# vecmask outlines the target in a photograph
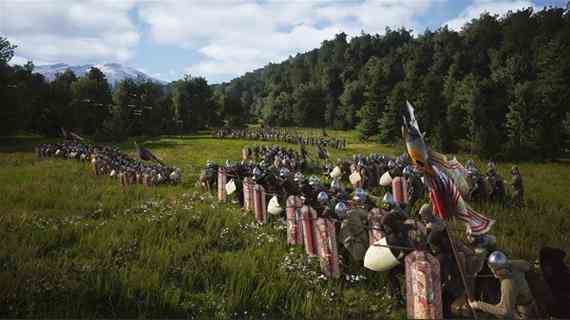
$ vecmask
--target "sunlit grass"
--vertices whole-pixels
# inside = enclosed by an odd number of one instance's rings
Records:
[[[194,187],[200,169],[209,159],[221,162],[227,159],[237,160],[244,145],[274,143],[239,140],[217,140],[204,133],[196,136],[166,136],[150,139],[137,139],[166,162],[183,169],[183,181],[180,185],[151,188],[136,186],[125,189],[113,178],[92,176],[87,164],[74,161],[36,158],[32,148],[46,139],[27,136],[0,140],[0,303],[0,317],[131,317],[260,318],[371,318],[402,317],[387,313],[388,300],[384,297],[384,275],[367,271],[358,265],[344,266],[343,270],[350,278],[331,282],[320,277],[318,261],[307,259],[300,248],[290,248],[286,245],[284,226],[277,221],[267,226],[256,226],[252,216],[243,214],[236,205],[218,203]],[[565,163],[534,164],[521,162],[520,167],[525,179],[529,207],[521,210],[507,209],[497,205],[475,205],[480,211],[499,220],[494,230],[500,246],[516,256],[535,259],[539,247],[544,244],[570,249],[570,224],[566,218],[569,212],[570,170]],[[359,142],[353,132],[341,132],[351,143],[346,151],[330,150],[333,159],[350,157],[354,153],[401,153],[403,149]],[[499,171],[507,179],[511,164],[499,164]],[[133,140],[119,145],[123,151],[134,152]],[[310,152],[315,155],[315,147],[307,146]],[[338,132],[327,130],[333,136]]]

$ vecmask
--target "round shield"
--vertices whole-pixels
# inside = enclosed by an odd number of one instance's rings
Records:
[[[387,171],[381,176],[380,181],[380,185],[383,186],[387,187],[392,185],[392,180],[393,180],[389,172],[390,171]]]
[[[332,171],[330,174],[330,176],[332,179],[336,179],[342,176],[342,172],[340,167],[338,166],[336,166]]]
[[[386,238],[382,238],[367,249],[364,259],[364,267],[371,270],[380,272],[387,271],[395,267],[400,264],[399,260],[395,257],[388,245]]]
[[[278,215],[282,213],[283,212],[283,208],[279,205],[278,198],[275,196],[273,196],[270,200],[268,204],[267,212],[268,212],[273,215]]]

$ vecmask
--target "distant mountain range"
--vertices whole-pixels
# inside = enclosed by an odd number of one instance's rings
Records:
[[[94,64],[89,64],[73,66],[63,63],[57,63],[59,64],[35,66],[34,71],[43,75],[47,80],[51,81],[55,79],[57,73],[62,73],[66,70],[69,69],[74,72],[76,76],[80,77],[88,73],[91,68],[95,67],[101,70],[105,75],[110,85],[115,86],[119,82],[125,79],[130,79],[144,81],[150,80],[150,81],[161,84],[166,84],[167,82],[154,78],[144,73],[133,68],[116,63]]]

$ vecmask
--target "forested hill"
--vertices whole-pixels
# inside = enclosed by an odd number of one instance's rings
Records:
[[[339,34],[332,40],[323,41],[320,48],[292,57],[281,63],[268,65],[222,85],[216,89],[223,90],[236,116],[262,121],[273,126],[308,126],[312,127],[357,128],[364,139],[376,139],[388,143],[398,142],[401,117],[398,113],[408,99],[416,106],[420,123],[432,145],[446,152],[462,150],[476,152],[488,157],[533,157],[556,158],[567,148],[570,122],[570,12],[559,8],[549,8],[536,12],[529,8],[500,17],[485,14],[467,24],[458,32],[444,28],[413,37],[410,30],[388,30],[382,35],[364,34],[348,39],[346,34]]]

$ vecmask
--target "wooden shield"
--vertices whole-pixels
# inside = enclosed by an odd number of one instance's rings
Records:
[[[293,245],[303,245],[303,240],[302,227],[299,221],[300,216],[299,211],[302,206],[302,201],[299,196],[290,195],[287,200],[287,207],[286,211],[287,215],[287,243]]]
[[[265,195],[265,188],[257,183],[254,187],[254,208],[255,218],[258,223],[267,223],[267,209]]]
[[[312,208],[306,205],[301,208],[301,223],[303,231],[303,238],[305,246],[305,250],[307,255],[312,257],[317,255],[317,244],[314,225],[314,222],[317,216],[316,211]]]
[[[320,260],[321,271],[329,278],[340,278],[340,271],[338,261],[338,253],[336,244],[335,229],[334,223],[330,219],[318,218],[315,222],[315,226],[318,244],[318,252]]]
[[[414,251],[405,257],[406,275],[406,287],[407,319],[443,319],[440,271],[440,266],[438,260],[430,254],[424,251]]]
[[[244,209],[247,211],[253,211],[254,200],[253,189],[254,184],[251,178],[247,177],[245,177],[243,183],[244,203]]]
[[[392,180],[392,188],[394,199],[394,201],[398,204],[404,203],[408,204],[408,199],[407,184],[405,179],[401,177],[397,177]]]

